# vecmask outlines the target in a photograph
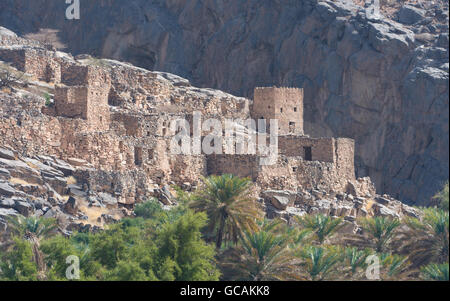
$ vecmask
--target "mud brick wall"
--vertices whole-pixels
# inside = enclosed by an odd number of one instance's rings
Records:
[[[54,93],[55,107],[56,115],[71,118],[78,118],[87,119],[87,111],[88,109],[87,104],[88,92],[88,88],[84,86],[75,86],[69,87],[61,86],[57,86]]]
[[[10,63],[14,67],[23,72],[25,71],[26,57],[25,53],[25,49],[21,48],[0,47],[0,60]]]
[[[30,48],[14,46],[10,47],[0,47],[0,59],[4,61],[9,62],[16,68],[21,71],[31,75],[37,79],[48,82],[59,83],[61,79],[61,66],[53,57],[52,53],[46,50],[37,48]]]
[[[100,88],[95,88],[89,85],[87,96],[87,112],[86,116],[89,123],[90,127],[93,131],[103,131],[109,129],[110,119],[110,113],[109,109],[108,100],[109,85],[107,86],[103,86]]]
[[[258,177],[258,174],[260,170],[259,157],[254,155],[217,155],[215,154],[206,156],[207,164],[207,175],[213,175],[232,174],[236,176],[243,177],[248,177],[254,180]]]
[[[355,156],[354,152],[355,144],[354,140],[349,138],[335,138],[335,164],[338,171],[340,177],[350,180],[354,180],[355,178],[354,156]]]
[[[300,187],[310,189],[318,188],[325,189],[341,189],[343,184],[339,180],[333,163],[314,161],[306,161],[299,157],[293,157],[279,156],[277,164],[265,166],[262,166],[261,171],[257,179],[257,183],[262,187],[270,187],[276,189],[287,189],[296,190]]]
[[[279,134],[292,134],[303,135],[303,89],[292,88],[259,87],[254,89],[254,99],[251,111],[252,118],[256,120],[262,117],[267,120],[267,127],[269,124],[271,119],[278,119]]]
[[[313,161],[334,162],[335,158],[335,146],[333,138],[313,138],[298,136],[288,135],[278,136],[279,149],[279,153],[288,156],[299,156],[305,159],[305,147],[311,147],[312,162]]]

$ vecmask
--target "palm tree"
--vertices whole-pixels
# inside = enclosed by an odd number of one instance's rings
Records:
[[[228,174],[220,176],[211,176],[203,180],[205,187],[198,192],[190,206],[197,211],[205,211],[209,218],[208,229],[210,233],[215,232],[216,242],[216,246],[219,250],[222,245],[223,241],[231,241],[236,244],[241,236],[243,230],[247,230],[253,231],[257,230],[257,225],[256,221],[261,217],[261,211],[257,209],[256,201],[249,199],[249,189],[252,182],[247,178],[241,178]]]
[[[432,264],[425,266],[421,269],[422,277],[426,280],[428,280],[449,281],[449,266],[448,262],[444,264]]]
[[[300,257],[304,259],[301,265],[305,270],[309,276],[310,280],[325,280],[331,274],[336,271],[334,268],[337,263],[341,260],[341,256],[337,250],[332,248],[319,247],[315,246],[310,246],[303,249],[300,253]]]
[[[40,245],[40,241],[44,238],[48,237],[50,234],[57,226],[56,220],[51,218],[38,218],[34,216],[26,217],[20,215],[15,218],[10,218],[9,220],[12,231],[17,233],[20,237],[28,241],[32,244],[33,259],[37,266],[39,271],[39,278],[45,278],[45,265],[43,255],[39,249]]]
[[[370,252],[367,249],[361,250],[355,247],[351,247],[353,248],[346,248],[344,251],[344,255],[345,263],[348,264],[350,276],[354,276],[357,272],[358,268],[363,268],[367,265],[365,261],[368,256]]]
[[[375,240],[375,248],[377,252],[382,252],[391,240],[395,233],[395,229],[400,226],[400,221],[397,219],[392,219],[384,217],[374,217],[372,218],[365,218],[361,219],[361,225],[364,230]]]
[[[320,244],[322,244],[327,237],[331,237],[342,225],[342,218],[334,218],[320,214],[316,215],[307,215],[300,217],[296,217],[297,221],[305,228],[313,231],[317,237]]]
[[[411,273],[410,264],[407,257],[396,254],[383,253],[379,254],[381,266],[382,266],[382,271],[381,279],[386,280],[392,280],[396,279],[397,280],[408,279]]]
[[[252,233],[246,231],[242,240],[242,245],[238,248],[234,249],[227,254],[223,267],[226,274],[230,274],[234,278],[241,280],[259,281],[280,280],[301,280],[300,276],[295,271],[295,257],[292,249],[288,248],[291,240],[290,235],[277,235],[270,230],[263,229]]]
[[[437,200],[439,207],[447,211],[449,211],[449,182],[447,181],[444,186],[442,190],[436,194],[433,198],[435,200]]]
[[[416,267],[432,262],[441,263],[448,262],[449,256],[449,213],[450,212],[435,208],[425,208],[422,220],[414,218],[407,218],[405,222],[411,230],[408,240],[402,249],[402,252],[409,253],[409,257]]]

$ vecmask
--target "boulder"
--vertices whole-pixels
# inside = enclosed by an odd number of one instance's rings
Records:
[[[274,207],[280,210],[286,210],[286,209],[290,203],[289,199],[287,197],[276,195],[275,195],[270,198],[271,202]]]
[[[98,195],[99,199],[103,205],[107,206],[108,207],[117,207],[118,203],[118,201],[116,198],[109,194],[108,193],[100,192]]]
[[[14,195],[16,192],[16,190],[7,183],[0,183],[0,195],[7,196],[5,197],[10,197]]]
[[[14,209],[21,214],[26,217],[30,216],[34,210],[33,206],[29,203],[22,199],[17,199],[15,200]]]
[[[87,193],[80,188],[79,186],[75,185],[70,185],[68,186],[69,190],[69,195],[79,197],[87,197]]]
[[[0,158],[2,158],[10,160],[14,160],[16,159],[14,153],[12,151],[2,148],[0,148]]]
[[[102,214],[100,218],[100,220],[107,224],[115,223],[119,220],[111,215],[107,214]]]
[[[401,207],[402,209],[402,213],[407,216],[415,218],[419,218],[420,216],[420,211],[412,207],[406,205],[402,205]]]
[[[0,201],[0,208],[13,208],[15,203],[13,199],[9,198],[1,200]]]
[[[8,217],[17,216],[18,214],[18,213],[15,209],[9,208],[0,208],[0,218],[4,219]]]
[[[42,179],[39,172],[28,165],[25,162],[17,160],[11,160],[0,158],[0,168],[7,169],[12,177],[19,178],[29,183],[33,184],[37,184],[42,185]]]
[[[385,197],[380,196],[376,196],[375,199],[375,201],[381,204],[387,206],[385,205],[389,205],[390,201],[390,200]]]
[[[74,197],[70,196],[68,200],[64,205],[64,209],[67,213],[72,214],[72,215],[77,213],[78,209],[78,202]]]
[[[71,164],[72,166],[81,167],[79,166],[84,166],[88,164],[88,162],[82,159],[74,158],[68,158],[67,160],[69,164]]]
[[[11,177],[10,173],[7,169],[1,168],[0,169],[0,179],[2,179],[9,180]]]
[[[425,17],[425,11],[422,9],[409,5],[405,5],[399,10],[398,15],[398,21],[403,24],[410,25],[411,25],[418,22],[423,20]]]
[[[297,198],[297,193],[293,192],[294,191],[282,190],[267,190],[262,192],[262,195],[264,199],[268,201],[276,208],[280,210],[285,210],[287,206],[292,206],[295,202]]]
[[[348,182],[346,186],[345,192],[350,195],[352,195],[356,197],[357,195],[356,187],[355,186],[352,182]]]
[[[57,159],[54,160],[56,161],[50,161],[50,166],[63,172],[64,176],[69,176],[73,174],[75,170],[72,166],[65,162]]]

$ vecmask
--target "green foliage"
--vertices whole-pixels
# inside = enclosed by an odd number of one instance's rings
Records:
[[[449,211],[449,182],[447,181],[444,186],[442,190],[433,197],[435,199],[439,202],[439,206],[444,210]]]
[[[14,244],[11,250],[0,257],[0,280],[24,281],[34,281],[38,279],[38,270],[36,265],[33,260],[33,253],[31,243],[23,239],[18,238],[14,238]]]
[[[25,217],[21,215],[17,216],[17,217],[8,219],[12,228],[13,232],[23,237],[26,236],[32,235],[40,239],[46,237],[57,227],[56,220],[52,218],[35,217],[33,216],[29,217]]]
[[[307,246],[300,251],[300,256],[303,260],[301,265],[309,277],[310,280],[326,280],[329,276],[333,274],[337,271],[335,268],[337,263],[341,260],[341,256],[339,250],[335,248],[331,247],[327,247]]]
[[[227,277],[232,279],[256,281],[281,280],[299,280],[300,278],[295,271],[294,256],[293,250],[288,247],[291,242],[293,237],[285,233],[277,233],[277,227],[280,225],[276,222],[268,223],[262,225],[260,230],[256,232],[251,232],[246,231],[242,241],[241,246],[230,251],[226,255],[223,266],[225,270],[229,269]]]
[[[164,211],[159,201],[155,199],[151,199],[151,200],[136,205],[134,211],[137,217],[141,217],[146,219],[159,218],[164,212]]]
[[[216,268],[214,262],[214,256],[215,254],[214,247],[206,244],[201,238],[201,234],[200,229],[204,227],[208,221],[205,213],[199,213],[195,214],[189,211],[174,223],[166,223],[158,233],[156,242],[158,249],[156,259],[160,266],[158,276],[161,278],[171,278],[178,281],[183,281],[192,280],[196,281],[211,280],[218,280],[220,273]],[[169,275],[172,273],[173,278]]]
[[[350,275],[352,275],[356,274],[358,268],[364,269],[367,265],[365,262],[366,258],[370,255],[370,251],[366,249],[364,250],[358,250],[358,249],[354,247],[352,248],[346,248],[344,251],[344,259],[347,266],[350,267]]]
[[[92,236],[91,241],[90,239],[91,252],[93,259],[97,261],[104,266],[110,269],[114,269],[119,261],[127,260],[129,248],[139,242],[142,230],[135,227],[125,227],[121,224],[115,224],[105,231],[104,231]]]
[[[249,199],[250,181],[229,175],[207,177],[202,187],[194,193],[188,193],[177,190],[177,206],[167,211],[155,198],[135,206],[136,217],[123,219],[118,223],[96,233],[73,233],[69,238],[56,233],[56,220],[32,217],[18,217],[10,220],[13,237],[3,246],[9,246],[0,252],[0,280],[66,280],[67,258],[72,255],[78,256],[80,265],[80,280],[141,281],[157,280],[178,281],[231,280],[292,280],[365,279],[366,260],[375,250],[364,249],[368,244],[375,249],[380,260],[381,280],[417,279],[420,270],[420,278],[430,280],[448,280],[449,211],[437,208],[421,208],[420,218],[404,218],[402,228],[399,220],[382,217],[366,218],[359,220],[364,235],[356,234],[336,234],[343,223],[342,219],[321,215],[308,215],[298,218],[296,224],[279,219],[262,219],[257,203]],[[337,239],[329,240],[335,234]],[[215,246],[206,242],[214,242]]]
[[[327,237],[330,237],[342,226],[343,222],[341,218],[337,218],[333,219],[333,218],[329,216],[325,216],[321,214],[315,215],[306,215],[301,217],[297,217],[297,220],[304,228],[312,230],[317,238],[320,244],[324,242]]]
[[[383,273],[385,276],[384,280],[392,279],[393,276],[399,277],[400,274],[404,272],[409,265],[408,258],[406,257],[395,254],[382,253],[381,255],[380,253],[380,262],[383,268]]]
[[[156,279],[151,279],[147,276],[145,272],[140,266],[137,262],[129,261],[119,261],[114,269],[106,275],[106,280],[113,281],[139,281],[154,280]]]
[[[440,263],[448,262],[449,254],[449,213],[448,211],[436,208],[427,208],[423,210],[424,214],[423,219],[409,218],[404,221],[408,225],[412,232],[408,237],[410,238],[403,247],[403,252],[410,253],[410,259],[416,266],[427,264],[431,262]]]
[[[426,280],[448,281],[449,281],[449,262],[442,264],[430,264],[423,267],[422,266],[421,272],[421,276]]]
[[[400,226],[400,221],[397,219],[392,219],[384,217],[374,217],[372,218],[364,218],[360,220],[362,228],[370,235],[375,242],[375,248],[377,252],[383,252],[393,237],[395,233],[395,229]]]
[[[208,228],[209,234],[215,236],[216,246],[220,250],[223,241],[227,242],[230,241],[236,244],[241,236],[243,230],[257,230],[257,225],[255,221],[260,218],[261,213],[256,206],[256,202],[248,198],[251,181],[247,178],[243,179],[227,174],[220,176],[211,176],[203,180],[205,186],[194,196],[194,200],[190,203],[191,207],[197,211],[202,211],[207,213],[209,220]]]
[[[51,98],[49,94],[48,93],[44,93],[43,97],[45,98],[45,106],[47,106],[48,107],[53,105],[53,101],[52,103]]]

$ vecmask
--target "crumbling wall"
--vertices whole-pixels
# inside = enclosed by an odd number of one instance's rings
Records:
[[[224,154],[220,155],[215,154],[206,156],[207,164],[207,175],[213,175],[232,174],[239,177],[248,177],[254,180],[257,178],[260,170],[259,157],[255,155],[230,155]]]
[[[63,86],[57,86],[54,93],[55,105],[55,111],[58,117],[59,116],[71,118],[78,118],[87,119],[87,109],[88,88],[84,86],[73,86],[69,87]]]
[[[44,49],[34,48],[29,48],[22,46],[7,46],[5,47],[0,47],[0,59],[7,62],[10,62],[13,67],[36,78],[36,79],[48,82],[59,83],[61,80],[61,67],[57,60],[55,60],[52,53]]]
[[[287,134],[303,135],[303,89],[293,88],[260,87],[259,87],[254,89],[254,100],[251,115],[254,120],[262,119],[266,119],[267,126],[269,126],[270,119],[278,119],[278,133],[282,135]]]
[[[349,180],[354,180],[355,178],[354,156],[354,152],[355,144],[354,140],[349,138],[334,138],[335,144],[335,164],[338,171],[339,177]]]
[[[297,156],[302,157],[305,161],[305,148],[311,148],[312,161],[335,162],[335,147],[334,138],[313,138],[301,136],[285,135],[278,137],[279,153],[288,156]]]
[[[260,187],[269,187],[275,189],[287,189],[296,191],[300,187],[308,189],[313,189],[318,188],[326,190],[338,190],[342,189],[342,185],[339,180],[333,163],[328,162],[310,161],[306,161],[299,157],[293,157],[279,156],[277,163],[272,165],[262,166],[257,181]]]

